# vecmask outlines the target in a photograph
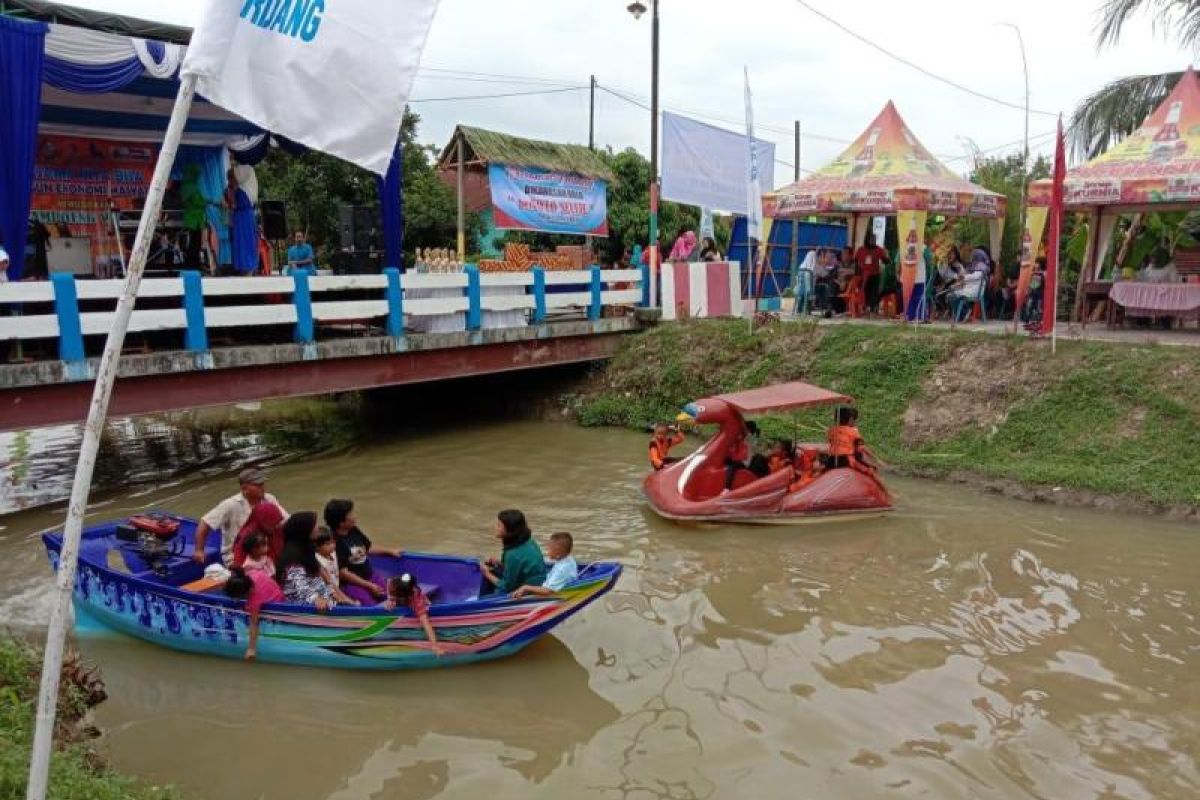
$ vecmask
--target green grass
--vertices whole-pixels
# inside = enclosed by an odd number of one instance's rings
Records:
[[[806,380],[853,396],[861,413],[860,428],[877,452],[896,467],[945,474],[952,472],[1013,480],[1032,486],[1058,486],[1130,498],[1162,506],[1200,506],[1200,382],[1200,349],[1094,343],[1062,343],[1057,357],[1051,357],[1045,343],[1014,337],[984,337],[970,333],[862,325],[816,326],[805,323],[776,323],[749,334],[745,321],[693,321],[685,324],[661,326],[630,338],[583,401],[578,415],[581,424],[643,427],[674,416],[683,403],[713,394],[789,380]],[[969,371],[955,366],[975,348],[989,348],[1001,381],[984,399],[1002,411],[994,425],[978,425],[968,410],[935,441],[906,442],[905,417],[939,402],[939,392],[971,391]],[[769,417],[761,421],[765,435],[820,440],[830,412],[821,411]],[[936,371],[942,384],[930,386]]]
[[[0,800],[24,800],[41,663],[40,652],[24,641],[8,636],[0,636]],[[102,765],[82,742],[61,740],[80,738],[74,734],[77,724],[87,713],[87,700],[84,692],[74,681],[63,679],[59,707],[60,734],[56,738],[60,745],[52,760],[48,796],[57,800],[145,800],[175,796],[168,790],[144,787]]]

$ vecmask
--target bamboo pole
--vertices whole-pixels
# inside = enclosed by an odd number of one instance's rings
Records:
[[[195,92],[196,74],[184,74],[147,195],[114,321],[99,365],[70,498],[58,566],[53,608],[47,633],[26,796],[27,800],[43,800],[46,796],[64,648],[72,601],[82,529],[97,453],[122,348],[168,181]]]

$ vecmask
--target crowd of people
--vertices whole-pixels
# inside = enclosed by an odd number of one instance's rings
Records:
[[[905,306],[900,280],[898,252],[890,254],[876,243],[873,234],[867,234],[863,246],[856,248],[819,248],[810,252],[793,277],[796,313],[800,313],[805,302],[810,310],[828,317],[839,315],[901,317],[913,322],[928,322],[939,316],[960,320],[978,302],[992,318],[1008,318],[1016,311],[1017,279],[1013,277],[997,281],[992,278],[999,267],[986,245],[973,247],[965,260],[959,246],[951,246],[944,257],[938,258],[926,241],[918,264],[912,291]],[[1045,260],[1039,258],[1021,312],[1024,322],[1040,316]]]
[[[201,518],[195,531],[193,559],[198,565],[208,566],[207,539],[215,531],[221,536],[220,563],[228,570],[223,589],[230,597],[245,600],[250,619],[250,635],[246,658],[256,658],[259,614],[265,603],[282,602],[311,606],[322,614],[340,606],[377,606],[389,610],[406,607],[419,621],[436,656],[444,652],[429,617],[430,601],[421,588],[418,575],[404,573],[385,578],[375,567],[371,558],[401,559],[399,549],[378,546],[359,527],[352,499],[329,499],[320,518],[314,511],[287,512],[275,496],[265,491],[267,476],[261,469],[249,468],[238,474],[239,493],[223,500]],[[506,595],[517,598],[554,595],[578,576],[578,567],[572,555],[573,537],[566,531],[550,535],[546,549],[552,563],[550,568],[521,511],[509,509],[499,512],[493,529],[502,549],[498,558],[482,559],[480,595]]]

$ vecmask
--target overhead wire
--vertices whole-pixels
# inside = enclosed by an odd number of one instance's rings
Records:
[[[420,103],[481,100],[522,96],[543,95],[577,91],[588,89],[587,85],[562,88],[500,93],[480,95],[468,95],[426,98],[415,98],[408,101],[410,103]]]
[[[1025,111],[1025,105],[1002,99],[974,89],[930,70],[890,50],[852,29],[825,13],[817,9],[805,0],[795,0],[800,6],[852,37],[869,46],[890,58],[928,77],[979,98],[1014,109]],[[1057,118],[1058,113],[1029,108],[1029,113]]]

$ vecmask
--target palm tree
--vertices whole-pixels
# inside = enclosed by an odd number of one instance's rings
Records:
[[[1090,159],[1103,152],[1112,144],[1133,132],[1167,95],[1183,73],[1172,73],[1132,76],[1115,80],[1083,100],[1072,115],[1070,126],[1071,143],[1074,154]],[[1099,11],[1100,20],[1097,29],[1097,47],[1116,45],[1126,23],[1135,12],[1144,11],[1152,16],[1152,25],[1185,45],[1200,45],[1200,0],[1105,0]]]

